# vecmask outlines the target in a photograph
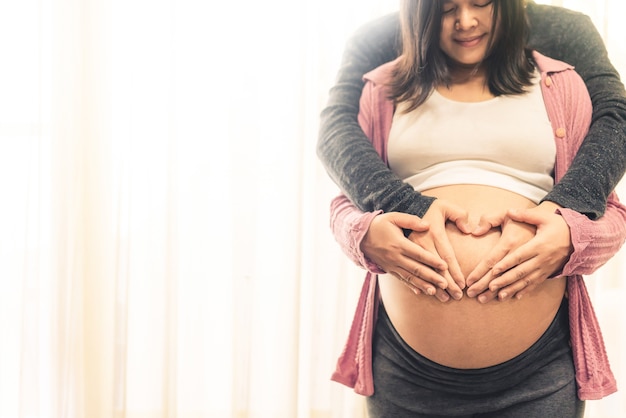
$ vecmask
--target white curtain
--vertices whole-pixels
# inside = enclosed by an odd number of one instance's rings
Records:
[[[139,418],[231,418],[364,417],[362,398],[328,379],[345,337],[363,273],[347,262],[328,232],[328,202],[337,192],[314,155],[319,115],[336,74],[345,40],[360,24],[396,8],[395,2],[365,0],[298,2],[283,0],[228,2],[189,0],[22,0],[0,2],[0,192],[0,337],[0,418],[87,418],[110,417]],[[624,252],[589,280],[618,381],[626,383],[626,327],[619,308],[626,296]],[[561,1],[590,15],[604,36],[615,64],[626,75],[620,1]],[[588,405],[588,417],[620,417],[626,415],[626,396],[619,394]]]

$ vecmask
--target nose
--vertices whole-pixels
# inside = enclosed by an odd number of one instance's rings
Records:
[[[470,8],[466,7],[460,7],[457,12],[455,27],[456,30],[463,31],[471,29],[476,26],[478,22],[477,17]]]

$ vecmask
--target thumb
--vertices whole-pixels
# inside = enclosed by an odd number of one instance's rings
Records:
[[[472,235],[476,236],[480,236],[485,234],[491,230],[493,228],[499,225],[493,223],[489,221],[483,217],[482,216],[478,224],[474,230],[472,231]]]
[[[429,230],[429,224],[418,216],[404,213],[398,213],[394,213],[394,217],[391,217],[390,221],[400,228],[414,231],[419,232],[423,232]]]
[[[446,213],[446,218],[449,220],[454,222],[459,230],[466,234],[469,234],[473,231],[469,223],[469,216],[467,211],[463,209],[455,207],[448,207]]]
[[[504,213],[502,214],[484,215],[480,217],[479,222],[475,229],[472,232],[473,235],[478,236],[482,235],[488,232],[493,228],[503,225],[505,218]]]
[[[530,209],[512,209],[507,212],[508,217],[514,221],[519,222],[525,223],[533,225],[538,226],[543,222],[545,218],[540,214]]]

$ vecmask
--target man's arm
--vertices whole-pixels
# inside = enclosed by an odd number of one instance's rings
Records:
[[[605,213],[607,197],[622,177],[626,168],[626,94],[618,73],[609,61],[605,46],[596,28],[588,17],[580,13],[565,9],[530,3],[527,10],[531,24],[531,46],[543,54],[572,64],[584,80],[591,97],[593,106],[592,125],[571,166],[565,175],[544,199],[552,201],[586,215],[591,219],[597,219]]]
[[[329,175],[357,207],[364,211],[374,211],[382,209],[386,212],[396,211],[423,216],[433,200],[421,195],[395,175],[380,158],[363,132],[357,120],[360,99],[364,83],[361,77],[369,71],[397,57],[398,51],[399,22],[397,13],[393,13],[362,26],[347,43],[337,81],[334,87],[330,90],[328,104],[322,112],[317,152]]]
[[[531,46],[543,53],[574,65],[585,81],[593,102],[593,124],[572,165],[565,176],[545,198],[595,219],[604,213],[608,196],[622,177],[626,168],[626,93],[617,73],[609,61],[602,39],[588,17],[570,10],[530,3],[527,8],[531,25]],[[320,133],[317,146],[318,155],[330,176],[351,200],[363,211],[382,210],[386,212],[397,211],[423,216],[433,202],[418,193],[392,173],[380,159],[360,128],[357,121],[359,99],[363,85],[362,74],[397,56],[399,23],[397,14],[391,14],[363,26],[347,44],[337,82],[330,92],[328,104],[321,114]]]

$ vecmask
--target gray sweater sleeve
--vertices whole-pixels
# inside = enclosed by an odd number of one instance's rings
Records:
[[[588,17],[570,10],[530,3],[527,10],[531,24],[530,46],[547,55],[574,65],[587,84],[594,106],[592,126],[572,165],[565,176],[545,198],[596,219],[604,213],[608,196],[622,177],[626,167],[626,95],[618,74],[609,61],[602,39]],[[381,209],[386,212],[397,211],[423,216],[433,200],[414,191],[411,186],[401,181],[381,160],[357,123],[358,105],[363,83],[361,78],[364,73],[397,56],[399,25],[397,14],[391,14],[362,26],[347,43],[335,86],[330,91],[328,103],[321,116],[317,153],[330,176],[353,202],[362,210],[369,211]]]
[[[529,17],[531,24],[531,46],[546,55],[574,65],[576,70],[585,81],[593,103],[592,125],[570,168],[562,179],[544,199],[552,201],[586,215],[593,220],[603,215],[608,197],[622,177],[626,168],[626,94],[619,75],[609,60],[605,46],[597,30],[589,18],[581,13],[559,8],[535,4],[528,8]]]
[[[317,152],[329,175],[350,199],[354,204],[364,211],[373,211],[381,209],[386,212],[397,211],[423,216],[433,199],[419,194],[411,186],[400,179],[385,165],[360,127],[357,120],[360,97],[363,86],[362,75],[385,62],[393,60],[397,55],[397,44],[399,24],[397,12],[386,16],[362,27],[347,43],[335,86],[330,90],[328,104],[321,114],[320,132],[317,147]]]

